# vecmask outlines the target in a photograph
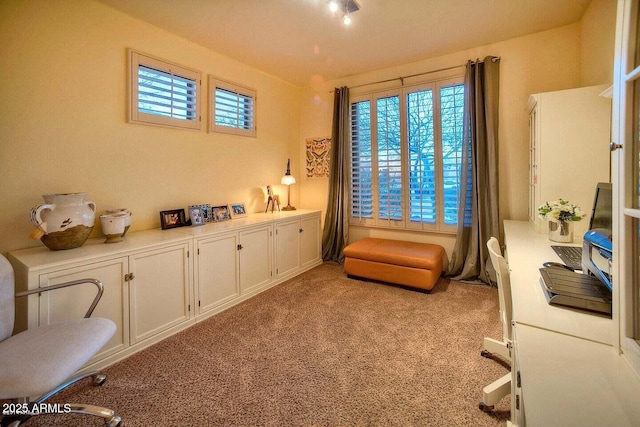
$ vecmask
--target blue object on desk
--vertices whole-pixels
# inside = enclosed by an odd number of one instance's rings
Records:
[[[583,244],[582,261],[583,269],[587,274],[591,274],[598,278],[612,291],[612,286],[610,273],[610,269],[612,258],[612,247],[611,230],[607,229],[597,228],[586,232],[583,238]]]
[[[583,238],[583,240],[592,244],[600,248],[609,253],[609,259],[611,256],[612,248],[611,231],[604,229],[593,229],[586,232]]]

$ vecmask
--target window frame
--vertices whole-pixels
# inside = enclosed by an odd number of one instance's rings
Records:
[[[226,81],[213,76],[209,76],[208,90],[209,106],[209,132],[227,134],[255,138],[257,137],[257,90],[238,84]],[[253,128],[248,129],[231,126],[219,125],[216,124],[216,96],[218,88],[252,100],[252,112],[251,116]]]
[[[612,141],[622,145],[613,150],[612,159],[613,207],[613,319],[618,323],[619,333],[615,345],[634,371],[640,375],[640,289],[638,251],[638,241],[640,217],[640,209],[637,202],[640,191],[637,186],[638,168],[638,150],[637,141],[638,117],[638,99],[637,92],[640,81],[640,33],[638,29],[640,14],[638,2],[619,2],[617,11],[616,46],[614,69],[613,104],[613,126]]]
[[[456,234],[458,225],[449,225],[444,223],[444,192],[442,132],[440,94],[442,88],[464,84],[464,75],[457,75],[449,77],[419,82],[413,84],[352,95],[349,100],[349,115],[350,137],[348,152],[349,170],[349,190],[350,194],[349,217],[349,225],[367,227],[450,234]],[[430,89],[433,94],[433,111],[438,113],[433,115],[434,156],[435,176],[436,220],[433,224],[421,221],[411,221],[410,215],[409,168],[409,148],[407,122],[407,102],[408,94]],[[400,118],[402,173],[402,220],[383,219],[379,218],[379,183],[378,174],[372,172],[379,169],[377,127],[377,117],[376,100],[393,96],[399,96]],[[372,217],[353,217],[353,160],[352,145],[353,139],[352,105],[359,102],[369,102],[371,127],[370,131],[371,143],[371,193]]]
[[[130,61],[129,74],[129,112],[128,121],[130,123],[186,129],[197,130],[201,130],[201,84],[202,86],[201,74],[199,71],[188,68],[129,49],[129,56]],[[195,85],[195,102],[194,119],[192,120],[168,117],[157,114],[151,114],[143,112],[139,110],[139,78],[138,74],[140,66],[157,70],[157,71],[179,77],[182,79],[193,81]]]

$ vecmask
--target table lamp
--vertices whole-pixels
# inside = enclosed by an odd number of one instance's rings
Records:
[[[285,175],[281,178],[281,184],[286,185],[287,187],[287,206],[281,209],[284,211],[289,211],[296,210],[296,208],[290,205],[290,186],[296,183],[295,177],[291,175],[290,170],[290,158],[287,162],[287,167]]]

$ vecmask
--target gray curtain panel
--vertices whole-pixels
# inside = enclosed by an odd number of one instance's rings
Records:
[[[447,274],[454,280],[480,280],[490,284],[487,269],[488,259],[487,240],[493,236],[499,238],[500,225],[498,208],[499,204],[498,189],[498,122],[499,88],[499,58],[487,57],[483,61],[467,62],[465,77],[465,110],[464,114],[463,151],[457,237]]]
[[[349,144],[349,91],[347,87],[335,88],[334,95],[334,111],[332,129],[332,145],[330,155],[330,165],[329,192],[322,239],[322,256],[324,261],[333,261],[342,263],[344,258],[343,250],[348,241],[349,223],[349,175],[346,155]]]

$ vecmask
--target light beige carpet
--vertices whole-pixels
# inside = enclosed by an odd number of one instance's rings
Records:
[[[481,357],[483,336],[500,337],[497,290],[487,286],[464,284],[441,279],[430,295],[394,286],[346,278],[339,264],[326,263],[161,342],[105,370],[109,380],[97,389],[86,382],[78,384],[54,401],[86,403],[111,407],[123,418],[125,426],[501,426],[509,417],[510,397],[505,398],[490,415],[478,409],[482,387],[508,372],[507,363]],[[74,415],[63,418],[49,416],[30,420],[28,425],[102,425],[91,417]]]

